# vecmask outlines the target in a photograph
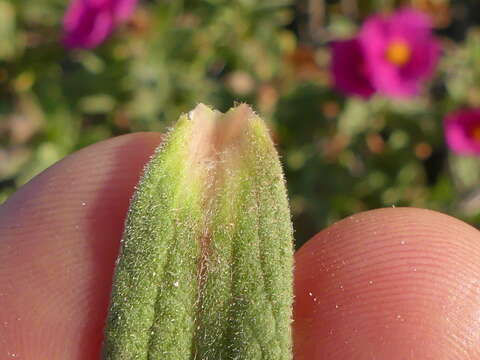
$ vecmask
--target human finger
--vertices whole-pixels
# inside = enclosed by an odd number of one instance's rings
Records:
[[[160,141],[160,133],[137,133],[114,138],[88,147],[67,157],[32,180],[9,199],[0,209],[0,358],[89,360],[98,358],[109,299],[113,269],[129,202],[144,165]]]
[[[433,211],[410,208],[391,208],[366,212],[352,216],[324,230],[303,246],[296,254],[294,328],[295,360],[361,359],[480,359],[480,353],[480,232],[457,219]]]

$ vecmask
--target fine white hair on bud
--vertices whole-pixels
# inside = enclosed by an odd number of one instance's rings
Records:
[[[278,156],[264,123],[247,104],[240,104],[224,114],[200,103],[195,109],[180,118],[147,166],[133,198],[128,214],[118,263],[116,268],[102,356],[107,360],[201,360],[292,360],[291,322],[293,295],[293,233],[284,179]]]

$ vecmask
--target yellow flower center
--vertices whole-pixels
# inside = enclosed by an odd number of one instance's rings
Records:
[[[386,51],[386,57],[388,61],[397,66],[402,66],[409,62],[411,58],[411,49],[408,43],[402,40],[395,40],[390,43]]]
[[[480,143],[480,124],[478,124],[472,129],[471,134],[472,137],[475,141]]]

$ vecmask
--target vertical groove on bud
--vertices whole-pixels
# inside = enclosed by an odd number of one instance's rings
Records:
[[[104,343],[104,359],[216,360],[221,359],[256,360],[286,360],[291,359],[292,253],[292,229],[284,182],[278,157],[264,124],[247,105],[240,105],[223,115],[200,104],[188,117],[182,117],[149,164],[130,207],[119,261],[117,265]]]

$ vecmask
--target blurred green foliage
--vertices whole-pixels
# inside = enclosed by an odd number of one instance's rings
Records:
[[[443,141],[442,120],[446,113],[462,106],[480,106],[480,50],[479,5],[475,1],[421,0],[404,1],[352,0],[325,1],[253,0],[170,0],[142,1],[133,18],[100,47],[92,51],[68,51],[61,46],[62,17],[67,5],[65,0],[0,0],[0,202],[36,174],[71,152],[105,138],[134,131],[165,131],[179,116],[201,101],[226,111],[236,100],[249,102],[268,120],[285,164],[298,245],[330,223],[358,211],[387,206],[416,206],[436,209],[464,219],[475,225],[480,224],[480,162],[478,158],[461,157],[450,154]],[[329,77],[329,40],[354,34],[363,19],[373,12],[391,10],[400,5],[409,5],[431,13],[445,52],[436,75],[422,95],[410,101],[397,101],[376,97],[367,102],[353,98],[346,98],[332,90]]]

